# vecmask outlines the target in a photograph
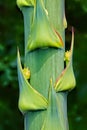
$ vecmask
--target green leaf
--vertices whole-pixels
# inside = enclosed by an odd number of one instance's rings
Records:
[[[55,84],[55,89],[58,93],[58,91],[63,91],[70,90],[74,88],[76,84],[75,78],[73,70],[72,61],[73,48],[74,42],[74,32],[72,29],[72,36],[71,47],[70,51],[71,53],[70,58],[65,69],[63,71],[58,78]]]
[[[54,47],[59,48],[63,47],[63,42],[61,37],[58,32],[57,32],[51,27],[48,16],[47,11],[45,8],[42,0],[37,0],[36,3],[34,14],[34,17],[32,25],[31,32],[29,36],[28,44],[27,49],[28,51],[32,51],[38,48],[50,47]]]
[[[24,76],[21,64],[19,50],[18,52],[17,64],[18,70],[19,85],[19,105],[18,103],[19,107],[19,108],[23,113],[30,110],[42,110],[47,108],[48,102],[45,97],[44,97],[33,88],[32,87],[29,83],[25,76]]]
[[[41,130],[68,130],[67,126],[68,128],[68,126],[65,125],[66,119],[64,117],[65,112],[66,114],[66,110],[63,110],[63,108],[62,104],[63,101],[64,103],[62,96],[64,95],[60,96],[60,92],[58,96],[54,89],[52,84],[50,84],[49,96],[48,109],[47,107],[46,118],[45,119]],[[60,97],[62,99],[62,103],[61,101],[60,103],[61,99],[60,101]],[[65,99],[66,101],[66,98]]]
[[[34,6],[35,2],[35,0],[17,0],[17,4],[19,8],[27,6]]]

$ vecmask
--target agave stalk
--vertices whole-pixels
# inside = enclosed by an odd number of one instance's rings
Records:
[[[73,71],[72,62],[73,47],[74,39],[74,32],[72,29],[72,38],[70,51],[65,53],[65,28],[67,23],[66,23],[64,7],[64,0],[17,0],[17,4],[21,11],[22,11],[24,18],[25,41],[25,47],[24,66],[22,66],[20,56],[19,50],[18,48],[17,59],[18,74],[19,84],[19,100],[18,105],[21,112],[23,113],[24,117],[24,130],[67,130],[69,129],[68,125],[67,114],[67,93],[75,87],[75,79]],[[64,62],[66,63],[66,67],[64,69]]]

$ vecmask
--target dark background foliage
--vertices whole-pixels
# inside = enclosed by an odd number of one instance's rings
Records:
[[[16,58],[16,52],[17,46],[21,46],[21,53],[23,54],[24,33],[23,24],[23,19],[22,15],[16,5],[16,1],[14,0],[0,0],[0,130],[4,130],[7,129],[12,130],[16,130],[20,129],[23,130],[23,117],[19,111],[18,108],[18,84],[17,77]],[[87,21],[87,0],[66,0],[66,15],[68,23],[68,27],[66,30],[66,46],[70,46],[69,45],[71,37],[70,30],[73,25],[75,29],[75,37],[74,58],[74,70],[77,82],[77,86],[73,91],[69,93],[68,98],[68,116],[69,120],[70,130],[87,130],[87,75],[86,77],[87,71]]]

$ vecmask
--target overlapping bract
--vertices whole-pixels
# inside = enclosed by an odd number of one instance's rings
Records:
[[[32,51],[38,48],[52,47],[61,48],[63,47],[63,42],[61,36],[59,36],[59,34],[55,32],[53,28],[51,27],[47,13],[46,9],[45,8],[42,0],[36,0],[36,5],[34,9],[34,16],[32,25],[31,29],[31,33],[30,33],[27,45],[27,49],[28,51]]]
[[[19,109],[20,109],[22,113],[23,111],[23,113],[30,110],[42,110],[47,108],[48,101],[47,101],[45,97],[44,97],[31,86],[26,78],[23,73],[21,64],[19,50],[18,52],[17,56],[18,54],[17,63],[18,71],[19,85],[19,102],[18,106],[19,104]]]
[[[68,130],[68,128],[66,125],[66,129],[64,124],[66,124],[66,119],[64,117],[64,113],[66,113],[66,109],[63,109],[65,108],[61,106],[65,104],[64,102],[66,102],[66,97],[64,100],[63,95],[63,93],[59,94],[56,93],[52,84],[50,83],[49,93],[48,106],[46,113],[45,119],[43,125],[42,124],[42,129],[40,130],[66,130],[67,129]],[[63,102],[60,102],[60,98],[61,100]]]
[[[72,29],[72,38],[70,51],[71,55],[70,53],[70,58],[68,62],[67,64],[66,62],[66,67],[60,75],[56,81],[55,86],[55,88],[56,92],[61,91],[71,90],[75,87],[76,83],[74,74],[73,70],[72,61],[73,50],[74,42],[74,32]]]
[[[19,50],[18,52],[18,58],[17,62],[18,68],[19,86],[20,90],[19,99],[19,109],[23,112],[27,112],[25,111],[32,110],[47,109],[48,112],[49,110],[49,104],[51,100],[51,98],[47,101],[48,100],[39,93],[31,86],[26,78],[23,73],[23,70],[21,64]],[[53,91],[57,91],[52,93],[55,93],[54,96],[56,100],[56,92],[65,91],[73,89],[75,87],[76,83],[73,70],[72,61],[73,48],[74,40],[74,32],[72,32],[72,39],[70,52],[71,52],[69,61],[68,62],[65,69],[63,71],[56,81],[55,86],[54,84],[54,89],[51,90]],[[41,129],[44,130],[44,127]],[[47,119],[49,117],[48,115]]]
[[[68,129],[67,125],[64,125],[67,122],[65,118],[64,113],[67,113],[64,107],[65,105],[66,99],[64,93],[60,92],[63,91],[68,91],[74,88],[76,83],[75,80],[72,63],[73,46],[74,42],[74,32],[72,32],[72,36],[71,49],[70,48],[71,55],[69,60],[67,64],[66,62],[66,67],[57,79],[54,86],[51,82],[50,85],[50,86],[48,94],[48,99],[47,99],[37,91],[33,88],[26,78],[23,72],[22,66],[21,64],[19,50],[18,53],[17,63],[18,69],[19,87],[19,101],[18,103],[20,111],[23,113],[30,111],[46,110],[45,116],[42,126],[41,130],[68,130]],[[54,31],[49,21],[49,14],[47,14],[47,12],[44,6],[43,0],[17,0],[17,4],[21,10],[22,7],[25,7],[34,6],[34,14],[32,20],[32,26],[30,30],[31,30],[29,35],[27,44],[26,48],[27,52],[29,51],[33,51],[39,48],[55,47],[56,49],[61,48],[63,48],[63,42],[61,37],[58,32]],[[66,21],[64,21],[64,25],[66,28]],[[60,98],[61,100],[63,102],[60,102]]]

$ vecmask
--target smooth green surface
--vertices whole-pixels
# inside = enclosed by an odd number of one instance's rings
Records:
[[[47,11],[48,9],[49,19],[51,20],[49,20],[51,24],[54,28],[55,30],[59,32],[59,33],[63,38],[63,42],[65,39],[64,40],[65,35],[64,32],[63,32],[65,28],[64,27],[63,23],[65,8],[64,10],[65,6],[65,0],[61,0],[63,1],[61,3],[60,0],[52,0],[54,1],[50,0],[44,0]]]
[[[62,59],[61,62],[60,59],[61,58],[64,56],[60,53],[62,53],[62,50],[60,49],[54,49],[50,48],[48,49],[39,49],[35,51],[31,52],[27,55],[26,54],[25,62],[26,66],[28,66],[31,71],[31,75],[30,82],[33,87],[43,95],[47,98],[48,98],[49,82],[51,77],[53,79],[53,83],[54,83],[60,73],[59,74],[59,69],[60,67],[61,72],[63,70],[63,66],[59,65],[59,67],[55,67],[60,60],[60,63],[63,64],[63,63]],[[58,56],[59,54],[60,56],[59,58]]]
[[[21,56],[24,54],[24,47],[23,42],[24,44],[23,18],[22,15],[16,5],[16,4],[15,0],[0,0],[0,130],[7,130],[5,129],[12,130],[24,130],[23,119],[23,115],[19,112],[17,104],[18,104],[18,81],[17,77],[16,58],[16,51],[17,47],[15,46],[20,46],[20,47]],[[87,43],[87,25],[86,27],[87,19],[87,14],[85,10],[84,10],[82,6],[81,1],[73,0],[66,0],[66,15],[68,23],[68,28],[66,31],[66,45],[68,49],[70,47],[71,35],[69,31],[71,26],[73,25],[75,29],[75,36],[74,59],[73,61],[74,65],[74,70],[76,77],[77,82],[77,86],[68,96],[68,113],[70,130],[87,130],[87,82],[87,78],[84,73],[87,73]],[[82,0],[82,4],[83,2],[85,0]],[[20,58],[22,59],[23,62],[23,57]]]
[[[33,17],[34,7],[30,7],[28,8],[24,7],[22,8],[23,12],[22,10],[23,14],[24,22],[24,39],[25,37],[24,46],[24,51],[26,52],[27,47],[26,47],[28,42],[30,31],[31,33],[31,27],[33,19]],[[26,25],[27,25],[27,26],[26,27]],[[26,30],[26,31],[25,32],[25,30]]]

